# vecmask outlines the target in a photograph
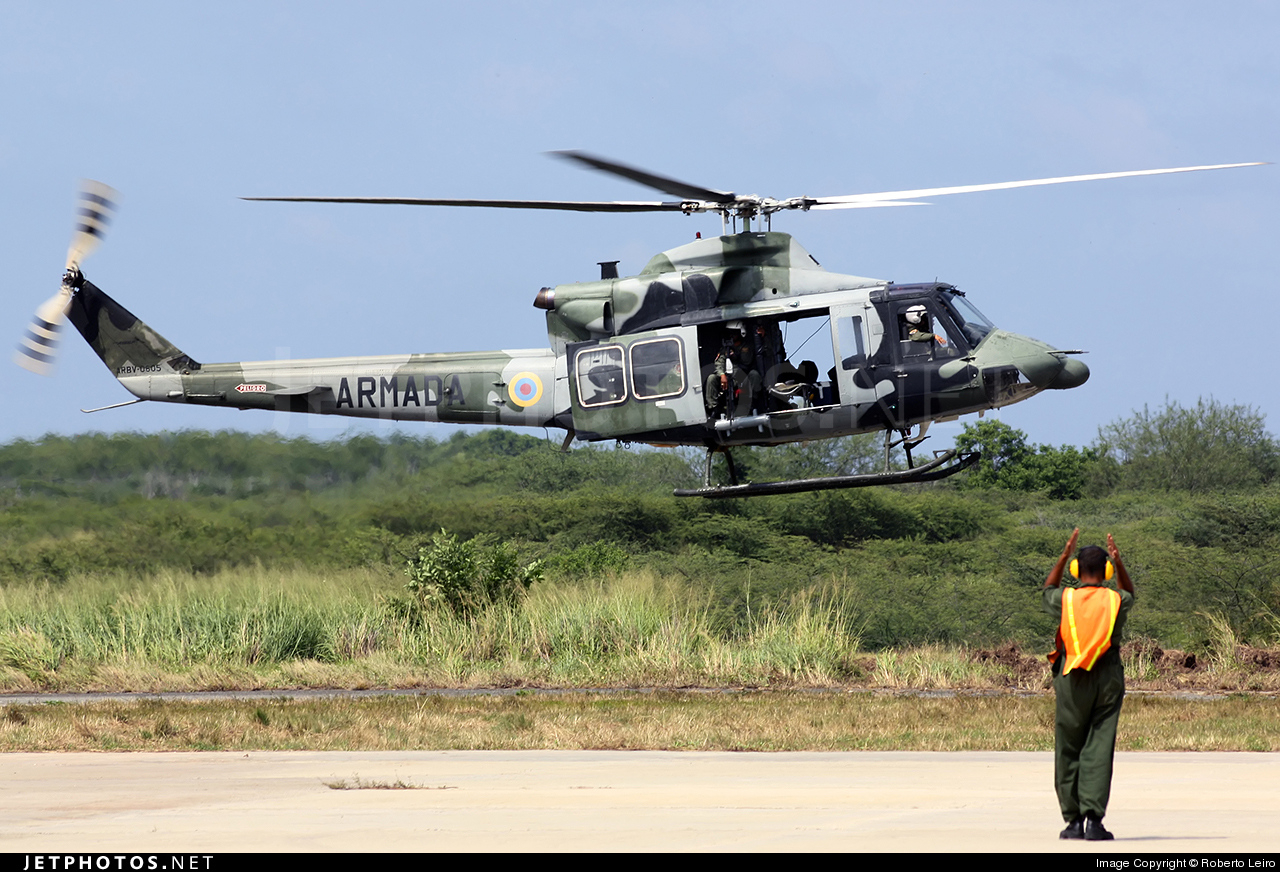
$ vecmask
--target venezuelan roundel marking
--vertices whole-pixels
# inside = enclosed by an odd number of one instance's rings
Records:
[[[522,408],[528,408],[537,402],[541,397],[543,390],[542,382],[537,375],[527,372],[523,372],[516,375],[509,384],[508,389],[511,400],[518,406]]]

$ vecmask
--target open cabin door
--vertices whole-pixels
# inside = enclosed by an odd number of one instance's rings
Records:
[[[692,425],[705,425],[706,419],[698,356],[696,327],[671,328],[567,345],[569,385],[574,428],[581,438],[622,438]]]
[[[883,339],[883,326],[873,306],[860,304],[832,306],[831,315],[838,351],[835,375],[842,404],[855,406],[856,420],[865,416],[867,408],[894,393],[897,387],[896,380],[886,379],[887,373],[877,373],[871,362]]]

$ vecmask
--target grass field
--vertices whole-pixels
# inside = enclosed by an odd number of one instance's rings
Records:
[[[59,584],[0,587],[0,692],[215,690],[219,689],[551,687],[570,688],[700,687],[757,688],[1045,689],[1047,670],[1040,653],[1011,646],[994,649],[939,644],[873,651],[863,648],[856,602],[837,589],[805,591],[728,618],[714,610],[708,597],[679,581],[636,571],[598,581],[539,583],[522,603],[496,605],[461,617],[445,609],[421,607],[405,594],[402,577],[372,570],[286,571],[248,568],[204,576],[168,572],[143,578],[86,577]],[[1138,639],[1124,648],[1131,688],[1252,692],[1280,689],[1280,657],[1261,649],[1243,649],[1224,624],[1191,670],[1159,650],[1150,639]]]
[[[690,457],[650,451],[578,450],[566,454],[538,439],[496,429],[446,440],[359,437],[322,443],[229,433],[58,436],[0,447],[0,692],[267,690],[318,688],[511,689],[507,695],[305,700],[0,704],[0,748],[54,750],[344,748],[1048,749],[1053,708],[1044,659],[1057,619],[1044,613],[1037,590],[1069,530],[1079,525],[1090,540],[1114,531],[1140,591],[1123,651],[1129,689],[1166,692],[1157,698],[1132,693],[1121,720],[1120,747],[1145,750],[1276,750],[1280,687],[1280,486],[1274,441],[1247,407],[1229,409],[1253,440],[1232,454],[1237,479],[1214,473],[1203,487],[1150,475],[1105,453],[1042,446],[1001,465],[1003,481],[962,479],[936,486],[799,495],[716,505],[670,499],[670,488],[690,483]],[[407,590],[405,568],[444,528],[464,540],[509,547],[516,568],[540,561],[545,574],[518,603],[499,596],[454,612],[435,595]],[[763,478],[795,478],[880,457],[878,446],[858,439],[744,452],[747,470]],[[1208,474],[1210,458],[1202,451],[1165,472]],[[555,695],[514,690],[563,688]]]
[[[557,749],[790,751],[794,750],[1045,751],[1053,748],[1053,700],[1051,695],[959,695],[940,697],[864,692],[701,692],[521,694],[457,697],[434,695],[353,699],[173,702],[147,701],[12,705],[0,710],[0,751],[276,750]],[[1117,745],[1122,750],[1167,751],[1280,751],[1280,727],[1275,698],[1255,695],[1205,699],[1138,696],[1126,700]]]
[[[940,644],[870,651],[862,647],[855,604],[831,591],[812,590],[727,619],[689,586],[643,571],[587,582],[538,584],[521,603],[493,606],[462,616],[407,600],[402,578],[383,571],[293,572],[258,568],[202,576],[169,572],[143,578],[85,577],[58,584],[0,588],[0,691],[280,690],[281,698],[264,701],[109,701],[69,704],[11,704],[0,706],[0,750],[175,750],[618,749],[783,750],[1046,750],[1052,747],[1052,703],[1043,656],[1008,645],[990,650]],[[1280,676],[1265,657],[1250,660],[1225,626],[1192,670],[1143,639],[1124,648],[1130,688],[1201,691],[1202,695],[1130,695],[1122,720],[1119,746],[1128,750],[1280,750],[1280,724],[1274,695]],[[286,698],[292,688],[423,688],[416,696],[321,699]],[[432,688],[540,688],[566,688],[569,692],[461,696],[429,693]]]

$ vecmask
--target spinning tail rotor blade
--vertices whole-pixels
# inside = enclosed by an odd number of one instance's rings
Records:
[[[79,198],[75,224],[66,262],[66,269],[73,269],[97,247],[116,211],[119,198],[119,193],[107,185],[91,180],[83,180]]]
[[[119,196],[115,190],[99,182],[84,179],[81,186],[71,241],[69,246],[62,285],[56,294],[41,304],[19,342],[14,359],[20,366],[41,375],[51,374],[55,359],[60,329],[68,311],[74,291],[80,280],[79,265],[99,244],[116,210]]]
[[[30,324],[21,338],[14,356],[16,364],[40,375],[50,375],[54,364],[60,329],[70,304],[72,295],[70,285],[64,284],[57,293],[38,308]]]

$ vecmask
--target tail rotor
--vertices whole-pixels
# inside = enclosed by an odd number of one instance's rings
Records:
[[[20,340],[14,359],[20,366],[42,375],[51,374],[56,355],[58,336],[74,294],[83,280],[79,267],[81,263],[99,244],[117,208],[119,193],[107,185],[91,180],[84,180],[80,191],[75,222],[66,260],[65,270],[59,290],[38,308],[30,325]]]

